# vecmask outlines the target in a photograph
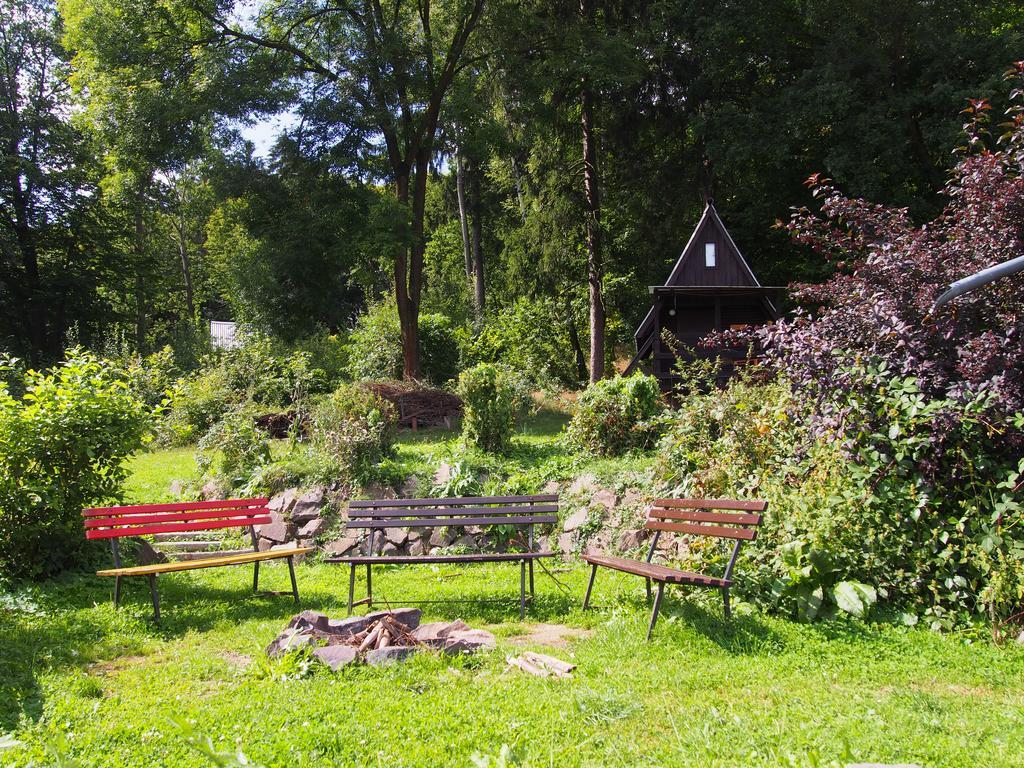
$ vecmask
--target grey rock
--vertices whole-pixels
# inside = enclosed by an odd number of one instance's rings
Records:
[[[419,483],[419,478],[414,475],[409,475],[398,490],[402,498],[413,498],[418,495]]]
[[[344,645],[331,645],[318,648],[313,651],[313,656],[319,661],[327,665],[332,671],[336,671],[346,665],[356,661],[357,657],[357,649],[353,647]]]
[[[460,537],[451,544],[454,546],[461,547],[474,550],[478,548],[477,542],[474,537],[467,534]]]
[[[315,638],[312,632],[307,629],[289,626],[278,635],[267,647],[266,654],[272,658],[277,658],[290,651],[314,644]]]
[[[445,484],[451,479],[453,471],[451,466],[446,462],[442,461],[435,471],[433,476],[434,484],[439,486]]]
[[[569,487],[568,492],[573,495],[588,495],[598,490],[596,477],[591,474],[585,474],[577,477]]]
[[[426,554],[427,549],[422,540],[416,540],[409,545],[408,550],[408,554],[414,556],[422,556]]]
[[[397,545],[387,540],[380,549],[380,554],[385,555],[392,555],[400,553],[400,547]]]
[[[166,554],[157,550],[147,541],[143,539],[134,537],[130,540],[135,560],[140,565],[149,565],[169,562]]]
[[[623,551],[628,551],[640,547],[648,537],[646,529],[637,529],[633,530],[628,530],[622,533],[619,540],[619,548]]]
[[[271,522],[268,524],[255,526],[257,534],[261,537],[265,538],[277,543],[283,543],[289,540],[289,527],[280,512],[270,512]]]
[[[563,533],[557,537],[557,548],[562,552],[567,554],[572,552],[573,548],[573,536],[569,533]]]
[[[258,539],[257,547],[257,551],[261,552],[265,552],[270,550],[274,544],[271,540],[262,537]]]
[[[275,496],[271,499],[268,505],[269,510],[286,515],[291,511],[296,499],[297,492],[297,488],[289,488],[282,493]]]
[[[203,500],[216,500],[222,498],[222,490],[220,484],[212,480],[203,485],[200,491],[200,495]]]
[[[325,504],[325,487],[315,487],[305,493],[296,500],[291,511],[291,519],[294,523],[299,524],[306,523],[319,517]]]
[[[450,654],[473,652],[483,649],[492,649],[496,647],[496,641],[493,634],[484,630],[473,629],[460,620],[450,622],[434,622],[419,626],[413,633],[417,641]]]
[[[169,491],[171,495],[177,498],[181,498],[184,490],[184,485],[183,481],[177,479],[170,482]]]
[[[372,666],[384,666],[396,663],[405,659],[417,652],[418,648],[414,646],[388,646],[388,647],[371,650],[366,653],[365,658],[366,663]]]
[[[387,541],[397,546],[403,545],[409,538],[409,534],[407,530],[400,528],[384,528],[384,536]]]
[[[360,542],[359,538],[351,536],[347,536],[327,544],[323,549],[324,553],[328,555],[346,555],[359,546]]]
[[[315,518],[300,526],[297,531],[297,537],[304,539],[310,539],[314,538],[322,532],[327,527],[327,521],[322,518]]]
[[[581,507],[574,510],[566,519],[563,525],[563,530],[567,532],[571,532],[581,527],[587,522],[589,515],[589,509]]]
[[[617,497],[615,493],[608,489],[601,489],[591,497],[591,504],[595,506],[603,506],[608,510],[613,510],[617,502]]]
[[[631,488],[626,490],[621,501],[621,505],[625,507],[634,508],[642,506],[645,502],[644,494],[638,489]]]
[[[431,532],[427,543],[432,547],[441,547],[446,546],[454,539],[451,529],[446,530],[444,527],[434,527]]]
[[[556,481],[552,480],[545,484],[541,490],[541,494],[558,494],[560,489],[560,484]]]

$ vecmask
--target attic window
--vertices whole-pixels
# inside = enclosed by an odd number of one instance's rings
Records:
[[[712,242],[705,243],[704,249],[705,255],[705,266],[708,268],[712,268],[716,267],[716,244]]]

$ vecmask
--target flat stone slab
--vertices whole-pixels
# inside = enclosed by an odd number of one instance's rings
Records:
[[[314,657],[319,661],[327,665],[332,671],[336,671],[346,665],[355,662],[358,656],[357,649],[353,647],[344,645],[333,645],[315,649],[313,652]]]
[[[414,646],[387,646],[389,647],[371,650],[366,653],[365,658],[366,663],[373,666],[384,666],[396,663],[405,659],[417,652],[418,648]]]

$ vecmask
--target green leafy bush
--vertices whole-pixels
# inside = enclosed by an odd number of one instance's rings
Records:
[[[359,482],[370,476],[376,466],[390,454],[393,444],[397,418],[394,407],[391,403],[356,384],[344,384],[314,406],[312,413],[312,445],[335,461],[339,472],[338,479],[350,483]]]
[[[239,400],[239,396],[231,389],[228,377],[224,370],[218,367],[203,370],[177,380],[170,389],[167,413],[159,428],[159,438],[162,443],[170,445],[189,445],[194,443],[209,431]]]
[[[19,577],[47,576],[80,562],[86,549],[80,509],[116,500],[125,476],[124,459],[141,446],[151,422],[149,408],[131,393],[122,373],[110,364],[80,350],[71,351],[66,361],[45,372],[29,371],[22,373],[26,393],[20,399],[12,397],[5,386],[0,383],[0,575]]]
[[[996,620],[1020,611],[1024,581],[1024,510],[1012,491],[1019,468],[1006,462],[993,429],[983,418],[987,405],[976,398],[965,401],[925,398],[913,378],[894,376],[885,366],[860,363],[853,375],[866,386],[832,396],[845,415],[843,431],[818,431],[808,413],[814,405],[796,397],[785,380],[762,383],[735,378],[725,390],[706,393],[694,388],[681,396],[672,427],[659,446],[659,475],[681,495],[766,498],[770,506],[757,540],[742,549],[738,586],[748,599],[808,620],[838,609],[862,615],[876,602],[904,612],[908,623],[923,619],[936,628],[947,628],[987,612]],[[954,418],[961,425],[955,440],[947,441],[939,455],[947,467],[972,466],[971,475],[937,472],[942,484],[927,481],[914,469],[925,453],[933,451],[934,422]],[[721,553],[694,551],[694,559],[721,558]]]
[[[522,373],[537,388],[546,389],[578,386],[586,371],[580,369],[573,357],[565,314],[553,300],[520,298],[509,307],[503,306],[500,312],[488,315],[483,326],[467,341],[464,354],[467,364],[482,363],[503,364]]]
[[[530,402],[529,392],[522,378],[505,369],[483,362],[463,372],[459,378],[457,391],[464,404],[462,435],[467,443],[485,452],[499,453],[508,450],[518,420],[524,413]]]
[[[580,449],[603,455],[621,455],[631,450],[648,448],[657,439],[662,425],[657,419],[662,410],[661,396],[658,381],[652,376],[635,375],[628,377],[617,376],[590,384],[580,396],[572,419],[567,427],[566,434],[570,442]]]
[[[166,400],[180,374],[172,347],[168,345],[156,352],[144,357],[132,357],[125,367],[130,389],[137,397],[151,407],[156,408]]]
[[[396,308],[392,303],[383,302],[371,306],[357,321],[350,337],[348,371],[355,380],[377,380],[400,379],[403,374],[403,363],[400,324]],[[451,321],[442,314],[421,314],[419,320],[421,375],[429,382],[439,386],[445,384],[458,376],[460,353],[458,335]]]
[[[259,468],[269,463],[271,458],[270,446],[266,434],[256,426],[251,412],[243,408],[229,412],[209,430],[199,442],[196,458],[198,468],[203,476],[213,476],[230,488],[237,488],[247,485]]]

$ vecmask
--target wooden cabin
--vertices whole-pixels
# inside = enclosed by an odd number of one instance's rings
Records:
[[[648,359],[650,372],[660,380],[663,390],[668,391],[674,383],[673,367],[678,355],[662,339],[663,331],[668,330],[679,343],[679,355],[720,358],[725,364],[719,374],[718,383],[723,385],[737,365],[747,358],[749,350],[722,347],[700,348],[697,343],[714,330],[739,329],[772,321],[778,317],[778,312],[770,297],[782,289],[762,286],[733,240],[713,205],[709,203],[685,247],[664,284],[649,287],[654,302],[634,335],[637,352],[624,373],[629,374]]]

